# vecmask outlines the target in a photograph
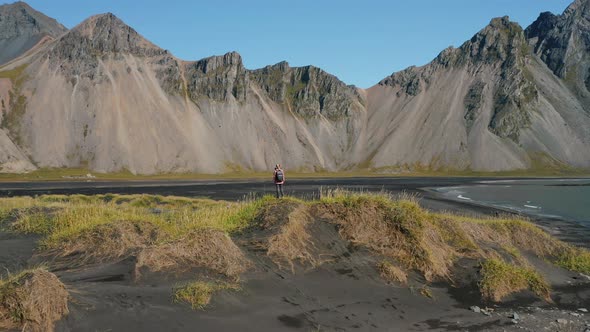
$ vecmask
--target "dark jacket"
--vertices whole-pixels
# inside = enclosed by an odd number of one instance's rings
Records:
[[[284,184],[285,180],[286,179],[284,170],[280,169],[275,169],[273,175],[273,180],[275,184]],[[283,181],[277,181],[276,175],[278,170],[282,171],[283,175]]]

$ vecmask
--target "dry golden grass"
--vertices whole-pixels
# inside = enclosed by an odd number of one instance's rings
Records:
[[[130,221],[122,221],[115,223],[101,224],[83,231],[75,237],[69,237],[62,240],[55,246],[47,249],[43,252],[43,256],[52,257],[58,265],[74,267],[123,259],[128,257],[137,255],[141,250],[154,245],[164,236],[157,226],[150,222]]]
[[[338,192],[328,196],[324,195],[320,201],[321,207],[333,222],[339,225],[339,231],[342,237],[349,240],[356,245],[366,247],[378,253],[391,258],[398,262],[407,269],[414,269],[422,272],[428,281],[438,277],[449,278],[452,265],[456,250],[444,240],[441,234],[431,227],[429,221],[430,215],[418,205],[415,199],[408,197],[398,200],[394,200],[387,194],[349,194]]]
[[[397,266],[390,263],[391,262],[383,261],[377,267],[381,277],[385,280],[389,282],[393,282],[402,284],[406,285],[408,280],[407,277],[407,273]]]
[[[529,289],[545,300],[549,300],[549,287],[523,253],[531,254],[569,270],[585,273],[590,273],[590,252],[585,249],[573,247],[554,238],[527,220],[506,216],[499,218],[476,218],[440,213],[431,213],[422,209],[412,197],[395,198],[388,194],[350,193],[339,191],[324,193],[318,204],[323,217],[338,225],[341,236],[356,245],[368,248],[397,262],[403,269],[416,270],[422,273],[427,281],[438,279],[452,280],[454,263],[462,257],[486,262],[502,262],[504,268],[492,270],[503,273],[503,283],[492,277],[494,273],[481,274],[484,279],[480,284],[484,297],[496,300],[518,290]],[[381,267],[382,276],[388,281],[387,272]],[[496,267],[499,265],[485,265],[489,267]],[[505,259],[513,263],[504,263]]]
[[[288,214],[288,220],[280,228],[279,232],[268,239],[268,246],[267,253],[276,264],[281,268],[283,264],[288,264],[292,272],[294,272],[296,261],[304,265],[310,265],[314,267],[318,265],[318,261],[312,252],[314,245],[311,234],[309,233],[308,226],[311,220],[310,216],[307,212],[304,206],[300,206],[292,212]]]
[[[428,286],[424,285],[420,290],[420,294],[425,297],[430,299],[434,299],[434,295]]]
[[[173,273],[200,267],[231,277],[236,277],[247,269],[249,262],[242,252],[225,232],[214,229],[196,229],[179,238],[173,238],[152,223],[148,222],[133,222],[123,221],[116,223],[112,223],[100,225],[82,232],[76,237],[61,241],[57,247],[46,250],[44,255],[53,259],[56,266],[76,267],[91,264],[120,260],[130,257],[136,257],[136,265],[135,272],[138,279],[141,275],[142,267],[155,272],[166,271]]]
[[[159,245],[149,246],[141,250],[137,255],[136,272],[136,277],[141,276],[141,269],[145,267],[152,271],[181,271],[187,269],[198,267],[202,267],[238,280],[240,274],[246,271],[251,264],[240,249],[226,233],[217,230],[207,229],[200,231],[195,231],[186,235],[185,237],[172,242]]]
[[[55,322],[68,314],[68,293],[63,285],[55,275],[42,268],[27,270],[3,280],[0,280],[0,329],[19,329],[23,331],[53,331]]]

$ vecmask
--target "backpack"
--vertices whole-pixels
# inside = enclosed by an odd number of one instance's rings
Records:
[[[284,178],[283,171],[281,170],[277,170],[276,175],[275,173],[275,178],[277,182],[283,182]]]

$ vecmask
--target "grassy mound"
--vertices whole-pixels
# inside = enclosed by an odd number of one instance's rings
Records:
[[[257,235],[255,242],[258,248],[264,250],[271,259],[274,262],[282,269],[287,266],[295,273],[295,264],[306,266],[316,267],[320,264],[319,259],[314,251],[314,241],[309,227],[313,220],[308,210],[308,206],[302,202],[294,199],[284,199],[280,201],[269,202],[262,207],[252,223],[251,231]]]
[[[324,195],[320,201],[321,210],[328,219],[339,226],[341,236],[356,245],[365,247],[380,254],[393,259],[406,268],[421,271],[428,280],[438,276],[448,277],[452,259],[453,250],[444,241],[428,224],[429,214],[414,201],[410,200],[393,200],[385,195],[361,194],[352,195],[345,192],[334,192],[329,195]]]
[[[141,251],[148,247],[152,246],[162,240],[163,235],[157,226],[149,222],[131,221],[121,221],[116,223],[99,224],[94,227],[82,230],[75,236],[63,238],[53,246],[46,248],[44,255],[50,257],[61,266],[77,267],[85,265],[118,260],[137,255]]]
[[[189,233],[184,237],[171,242],[148,247],[140,251],[137,257],[136,270],[136,276],[139,276],[142,268],[145,267],[152,271],[158,272],[165,271],[179,271],[196,267],[202,267],[238,280],[240,274],[246,271],[251,264],[240,249],[227,234],[218,230],[210,229],[205,229]]]
[[[41,268],[36,269],[27,270],[0,281],[0,329],[20,329],[24,331],[52,331],[56,321],[68,314],[68,293],[63,285],[55,275]]]
[[[491,301],[499,302],[510,294],[524,290],[529,290],[533,292],[538,296],[551,303],[550,292],[550,288],[546,281],[533,269],[529,267],[518,267],[497,259],[491,259],[481,263],[481,279],[479,283],[480,290],[483,298]]]
[[[357,246],[361,246],[393,260],[396,264],[382,263],[377,268],[385,280],[403,283],[405,271],[418,271],[429,281],[440,279],[453,281],[453,266],[461,257],[482,262],[480,290],[484,298],[497,301],[513,293],[529,288],[542,299],[550,300],[549,287],[541,275],[536,272],[523,253],[542,258],[556,265],[569,270],[584,273],[590,273],[590,252],[559,241],[528,221],[511,217],[503,218],[473,218],[449,214],[431,213],[421,208],[415,200],[410,197],[394,198],[387,194],[351,193],[339,191],[323,193],[319,202],[314,203],[328,220],[338,225],[340,234]],[[518,268],[524,265],[528,268]]]
[[[52,258],[57,265],[72,267],[118,260],[133,257],[137,258],[137,273],[144,267],[156,271],[169,270],[174,272],[197,267],[201,267],[233,277],[244,271],[249,262],[227,234],[241,230],[252,219],[262,201],[248,201],[236,203],[197,199],[143,195],[104,195],[90,196],[74,195],[70,196],[43,196],[36,200],[25,198],[11,200],[6,206],[12,208],[3,215],[14,214],[16,218],[11,227],[16,232],[44,234],[40,244],[43,255]]]
[[[564,249],[562,249],[558,256],[556,264],[568,270],[583,273],[590,276],[590,251],[584,249],[571,247],[567,247]]]
[[[202,310],[209,304],[214,293],[224,290],[231,290],[236,291],[240,290],[239,285],[222,282],[210,282],[196,281],[180,287],[176,288],[174,292],[174,300],[177,302],[190,304],[192,308],[196,310],[198,309]]]

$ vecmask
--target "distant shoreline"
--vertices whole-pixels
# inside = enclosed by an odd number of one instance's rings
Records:
[[[518,215],[529,219],[542,228],[550,234],[564,241],[583,247],[590,248],[590,228],[574,220],[571,220],[562,216],[553,216],[542,215],[491,205],[475,200],[466,200],[452,199],[437,191],[436,189],[445,187],[427,187],[422,189],[424,193],[423,197],[429,200],[440,202],[445,202],[450,206],[450,210],[457,213],[463,213],[468,212],[493,216],[497,214],[504,214]],[[424,207],[432,210],[431,203],[425,202]],[[564,180],[576,180],[579,178],[564,178]],[[567,184],[559,185],[559,184],[547,186],[568,186]],[[532,179],[515,179],[515,181],[522,180],[533,180]],[[460,186],[468,186],[471,184],[463,184]],[[486,183],[486,185],[493,185],[493,183]],[[587,184],[581,185],[579,186],[586,186]],[[538,180],[545,180],[546,178]]]
[[[239,170],[215,174],[193,173],[165,173],[148,175],[136,174],[125,171],[110,173],[98,173],[87,169],[71,168],[53,168],[49,169],[41,169],[27,173],[0,173],[0,182],[30,182],[50,181],[54,182],[73,181],[172,181],[199,180],[241,180],[264,179],[269,177],[268,173],[272,173],[272,168],[267,172],[254,172]],[[462,170],[431,170],[401,171],[363,170],[332,172],[325,171],[311,172],[285,169],[290,179],[343,178],[426,178],[430,177],[443,178],[477,178],[493,180],[505,179],[509,180],[514,179],[582,178],[590,178],[590,170],[580,169],[569,169],[565,170],[553,169],[539,169],[493,172]]]

